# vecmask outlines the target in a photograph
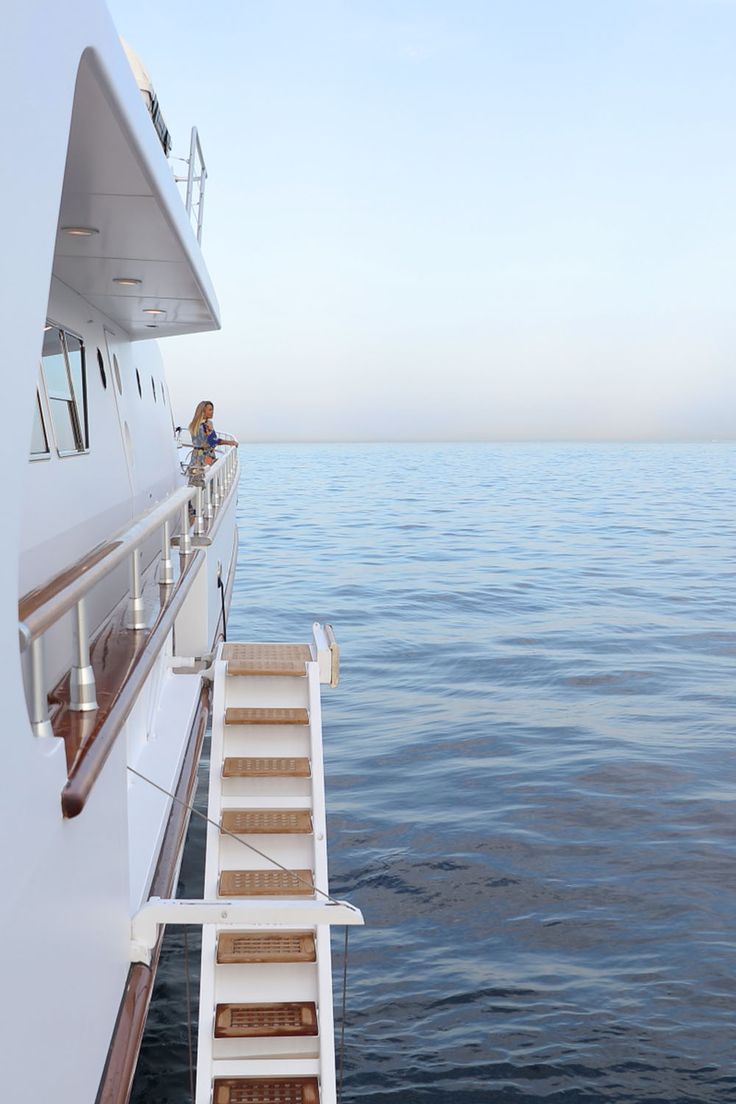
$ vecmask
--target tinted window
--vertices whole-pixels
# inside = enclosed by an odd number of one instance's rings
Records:
[[[40,398],[37,392],[32,432],[31,447],[30,451],[32,456],[45,455],[49,453],[49,449],[47,436],[43,420],[40,402]]]
[[[57,448],[62,453],[85,451],[88,443],[86,403],[86,387],[83,343],[78,338],[51,325],[44,333],[42,363]]]

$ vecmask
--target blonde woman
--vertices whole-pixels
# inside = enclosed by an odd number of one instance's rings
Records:
[[[226,444],[237,446],[238,442],[234,438],[228,437],[219,437],[213,427],[212,420],[214,412],[214,404],[209,401],[203,401],[198,404],[189,427],[193,447],[192,466],[210,465],[216,461],[215,449],[217,445]]]

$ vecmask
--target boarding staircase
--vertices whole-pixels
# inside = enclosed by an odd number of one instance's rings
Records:
[[[224,643],[215,661],[209,798],[204,897],[223,902],[222,923],[205,925],[203,931],[196,1104],[335,1104],[335,1068],[329,924],[332,906],[328,885],[320,697],[320,682],[337,683],[338,651],[329,626],[314,625],[311,644]],[[233,927],[231,905],[248,902],[255,921]]]

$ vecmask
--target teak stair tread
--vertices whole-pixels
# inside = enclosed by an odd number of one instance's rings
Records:
[[[217,964],[315,962],[317,957],[313,932],[240,932],[220,931],[217,944]]]
[[[215,1026],[215,1038],[240,1038],[306,1036],[313,1036],[318,1033],[316,1006],[314,1002],[272,1002],[274,1003],[218,1004],[216,1009]]]
[[[306,665],[312,658],[309,646],[305,644],[263,643],[232,643],[223,645],[222,657],[227,663],[227,672],[229,676],[306,676]]]
[[[305,757],[284,756],[280,757],[226,757],[223,766],[223,778],[251,778],[278,777],[309,778],[311,773],[309,759]]]
[[[225,870],[220,873],[218,891],[220,897],[257,896],[312,896],[314,892],[313,875],[311,870],[303,869],[291,871],[259,869],[255,870]]]
[[[213,1087],[213,1104],[319,1104],[319,1092],[317,1077],[295,1077],[255,1078],[216,1078]]]
[[[286,810],[272,809],[250,810],[233,810],[223,811],[221,818],[221,831],[236,834],[309,834],[313,830],[311,814],[308,810]]]
[[[307,709],[303,708],[230,707],[225,710],[225,725],[299,725],[304,726],[309,724],[309,714]]]

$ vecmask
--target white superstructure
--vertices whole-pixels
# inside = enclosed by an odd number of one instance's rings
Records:
[[[151,919],[149,897],[160,899],[161,920],[174,891],[201,741],[211,704],[211,681],[233,582],[236,553],[237,449],[226,447],[199,487],[189,487],[182,476],[170,400],[156,339],[217,328],[218,306],[199,248],[202,202],[194,231],[164,153],[168,136],[148,77],[142,95],[105,9],[95,0],[71,0],[63,5],[31,1],[5,11],[2,44],[3,238],[0,303],[8,400],[0,446],[6,488],[0,581],[4,723],[0,921],[0,1071],[1,1098],[18,1104],[47,1099],[63,1104],[120,1104],[127,1100],[162,931]],[[315,899],[313,931],[327,921]],[[317,848],[311,859],[326,881],[326,867]],[[314,680],[321,656],[316,642],[309,679]],[[331,1025],[331,1010],[323,1002],[322,1023]],[[313,806],[324,817],[322,797]]]

